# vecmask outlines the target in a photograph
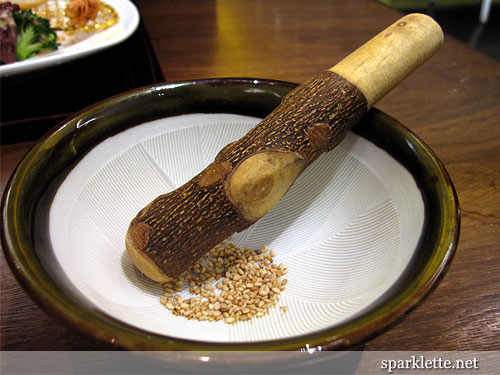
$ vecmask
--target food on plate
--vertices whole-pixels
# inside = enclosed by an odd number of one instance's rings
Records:
[[[0,64],[6,64],[11,63],[16,61],[17,32],[17,28],[12,14],[17,7],[10,3],[2,3],[0,6]]]
[[[51,20],[52,26],[60,31],[61,36],[72,36],[79,33],[81,36],[76,39],[87,38],[95,33],[100,32],[118,23],[119,16],[116,10],[110,5],[104,2],[96,0],[48,0],[46,4],[36,8],[36,13]]]
[[[277,254],[266,246],[259,250],[254,251],[225,241],[214,248],[203,258],[197,262],[187,271],[177,278],[172,278],[163,284],[164,294],[160,298],[160,302],[175,315],[199,321],[223,321],[228,324],[234,324],[241,321],[249,321],[253,319],[262,317],[270,313],[270,309],[278,306],[279,296],[284,290],[288,280],[281,278],[287,274],[287,269],[281,264],[273,263],[273,257]],[[191,296],[185,299],[179,294],[188,288]],[[286,313],[287,306],[280,306],[281,313]]]
[[[0,41],[2,54],[1,59],[2,63],[9,63],[17,61],[21,61],[43,52],[55,50],[58,48],[57,37],[55,31],[50,25],[50,21],[37,15],[30,10],[21,10],[18,5],[7,2],[1,4],[1,14],[2,36]]]
[[[95,21],[99,12],[101,8],[100,2],[97,0],[73,0],[65,7],[65,13],[69,20],[69,25],[76,28],[83,27],[90,21]]]
[[[21,8],[19,9],[25,10],[32,9],[41,5],[47,3],[48,0],[15,0],[14,2]]]
[[[59,46],[68,47],[88,39],[92,36],[117,24],[119,20],[119,15],[113,7],[98,0],[15,0],[11,2],[0,2],[0,65],[21,61],[33,57],[40,53],[55,50]]]
[[[17,28],[17,37],[16,60],[21,61],[43,52],[55,50],[58,48],[57,37],[55,31],[51,28],[49,20],[38,16],[30,10],[22,10],[13,13]]]

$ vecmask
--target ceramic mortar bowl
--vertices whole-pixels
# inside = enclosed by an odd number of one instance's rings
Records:
[[[418,137],[397,121],[373,108],[337,148],[321,157],[303,173],[278,205],[251,227],[230,239],[236,244],[255,249],[267,245],[276,252],[275,261],[288,267],[288,283],[275,308],[262,318],[230,325],[223,322],[202,322],[175,316],[159,302],[162,288],[139,273],[125,253],[125,234],[131,219],[152,199],[175,188],[201,171],[224,145],[239,138],[268,114],[295,85],[287,82],[252,79],[210,79],[151,86],[113,97],[84,110],[60,125],[38,142],[22,160],[8,183],[2,203],[2,243],[6,258],[19,282],[42,307],[66,324],[92,339],[130,350],[258,350],[322,350],[355,348],[389,328],[423,300],[439,282],[449,265],[457,245],[459,230],[459,207],[452,183],[438,158]],[[278,306],[288,306],[284,315]],[[188,297],[187,287],[180,295]]]

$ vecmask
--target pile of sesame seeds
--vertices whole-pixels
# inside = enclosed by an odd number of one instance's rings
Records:
[[[255,317],[258,318],[268,314],[271,308],[276,307],[281,293],[285,288],[287,280],[281,278],[287,273],[287,269],[283,265],[273,263],[273,258],[276,254],[266,246],[259,250],[252,250],[240,247],[228,242],[224,242],[211,250],[207,255],[176,279],[172,279],[163,284],[164,295],[160,297],[160,302],[175,315],[202,321],[218,321],[223,320],[230,325],[242,321],[248,321]],[[183,299],[180,294],[189,286],[190,298]],[[280,306],[281,313],[287,312],[287,306]]]

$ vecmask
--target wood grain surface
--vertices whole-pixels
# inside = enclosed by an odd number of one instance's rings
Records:
[[[456,255],[447,274],[431,295],[394,327],[367,343],[364,350],[500,350],[500,63],[481,54],[445,34],[445,41],[440,53],[375,105],[407,126],[427,143],[443,162],[456,188],[462,212],[461,233]],[[277,79],[301,83],[334,64],[378,32],[401,17],[400,13],[371,0],[306,1],[296,0],[218,0],[172,0],[168,1],[136,0],[137,5],[166,81],[171,82],[188,79],[214,77],[244,77]],[[106,349],[67,329],[36,306],[14,279],[2,255],[1,264],[1,350],[47,350]],[[32,144],[24,143],[1,147],[1,186],[2,192],[16,164]]]

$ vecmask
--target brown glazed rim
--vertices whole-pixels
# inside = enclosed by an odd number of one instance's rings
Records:
[[[174,338],[142,330],[111,317],[78,295],[57,272],[47,268],[43,259],[50,259],[52,252],[49,241],[38,240],[46,237],[47,228],[42,224],[47,217],[53,189],[90,149],[107,138],[128,128],[154,119],[188,113],[233,113],[265,117],[296,84],[280,81],[245,78],[217,78],[149,86],[112,97],[85,109],[59,125],[37,142],[21,161],[10,178],[2,199],[1,241],[6,260],[17,279],[29,295],[44,309],[66,325],[93,340],[126,350],[160,350],[221,351],[246,350],[257,351],[280,350],[318,350],[353,349],[386,330],[398,322],[436,287],[448,268],[457,247],[460,225],[460,211],[456,192],[445,168],[431,149],[407,128],[394,119],[373,107],[353,131],[385,150],[412,174],[423,195],[426,215],[424,228],[419,244],[407,269],[391,288],[376,301],[344,322],[309,334],[276,340],[242,343],[214,343]]]

